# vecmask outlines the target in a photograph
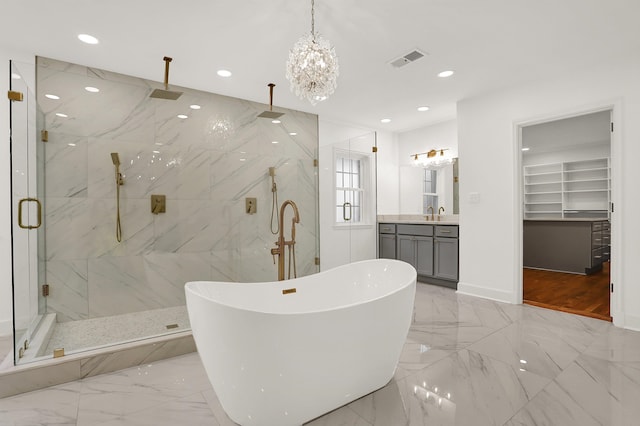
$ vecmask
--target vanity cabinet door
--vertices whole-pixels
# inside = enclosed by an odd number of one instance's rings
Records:
[[[458,239],[454,238],[436,238],[434,242],[435,256],[434,255],[435,265],[435,270],[434,277],[449,280],[458,280]]]
[[[379,258],[396,259],[396,234],[379,234]]]
[[[397,259],[408,263],[415,267],[416,267],[416,251],[414,237],[407,235],[397,235]]]
[[[433,249],[433,243],[434,239],[431,237],[415,237],[416,263],[416,268],[418,275],[428,276],[432,276],[434,272]]]

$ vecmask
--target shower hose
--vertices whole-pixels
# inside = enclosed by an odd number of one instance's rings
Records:
[[[121,220],[120,215],[120,181],[121,179],[120,174],[116,171],[116,212],[117,210],[116,217],[116,238],[118,242],[121,242],[122,238]]]
[[[271,221],[270,225],[271,233],[275,235],[279,233],[279,218],[278,207],[277,188],[276,183],[274,178],[272,176],[272,204],[271,217]],[[274,216],[275,218],[275,231],[274,228]]]

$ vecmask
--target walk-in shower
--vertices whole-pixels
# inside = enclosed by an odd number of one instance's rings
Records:
[[[270,252],[274,238],[269,225],[274,184],[264,177],[271,166],[278,169],[277,196],[295,200],[303,222],[296,224],[296,261],[291,274],[302,276],[318,272],[318,195],[317,170],[314,164],[318,150],[317,115],[285,109],[279,125],[256,117],[265,110],[262,104],[175,86],[182,94],[173,102],[158,101],[148,95],[158,83],[45,58],[36,58],[36,75],[38,120],[20,120],[30,144],[13,143],[14,148],[33,145],[34,149],[23,155],[33,173],[31,189],[38,188],[44,220],[40,230],[14,230],[33,242],[29,250],[14,245],[14,261],[32,259],[32,265],[15,268],[15,312],[27,337],[16,342],[16,348],[28,342],[22,359],[16,354],[17,362],[52,357],[55,349],[64,349],[65,356],[84,350],[189,330],[185,304],[184,283],[199,280],[257,282],[274,280],[274,268]],[[206,129],[212,117],[226,116],[236,124],[236,131],[228,138],[211,138]],[[155,214],[148,201],[159,194],[165,195],[168,208],[164,214]],[[256,214],[246,214],[245,198],[256,198],[258,207]],[[85,86],[100,87],[98,94],[82,94]],[[48,142],[40,141],[41,131],[48,131]],[[60,99],[44,97],[54,92]],[[21,132],[12,128],[16,138]]]

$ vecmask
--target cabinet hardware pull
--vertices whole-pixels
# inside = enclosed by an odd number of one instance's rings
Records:
[[[443,233],[451,233],[451,231],[449,230],[441,230],[438,232]]]

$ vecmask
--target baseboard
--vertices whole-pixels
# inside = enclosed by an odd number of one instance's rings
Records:
[[[631,315],[623,315],[624,317],[624,322],[622,325],[623,328],[636,331],[640,331],[640,318],[639,316]]]
[[[467,283],[458,282],[457,293],[462,294],[483,298],[505,303],[515,303],[514,300],[515,300],[514,295],[510,292],[505,292],[500,290],[490,289]]]
[[[13,335],[13,327],[12,320],[10,319],[8,320],[0,320],[0,337],[9,336]]]

